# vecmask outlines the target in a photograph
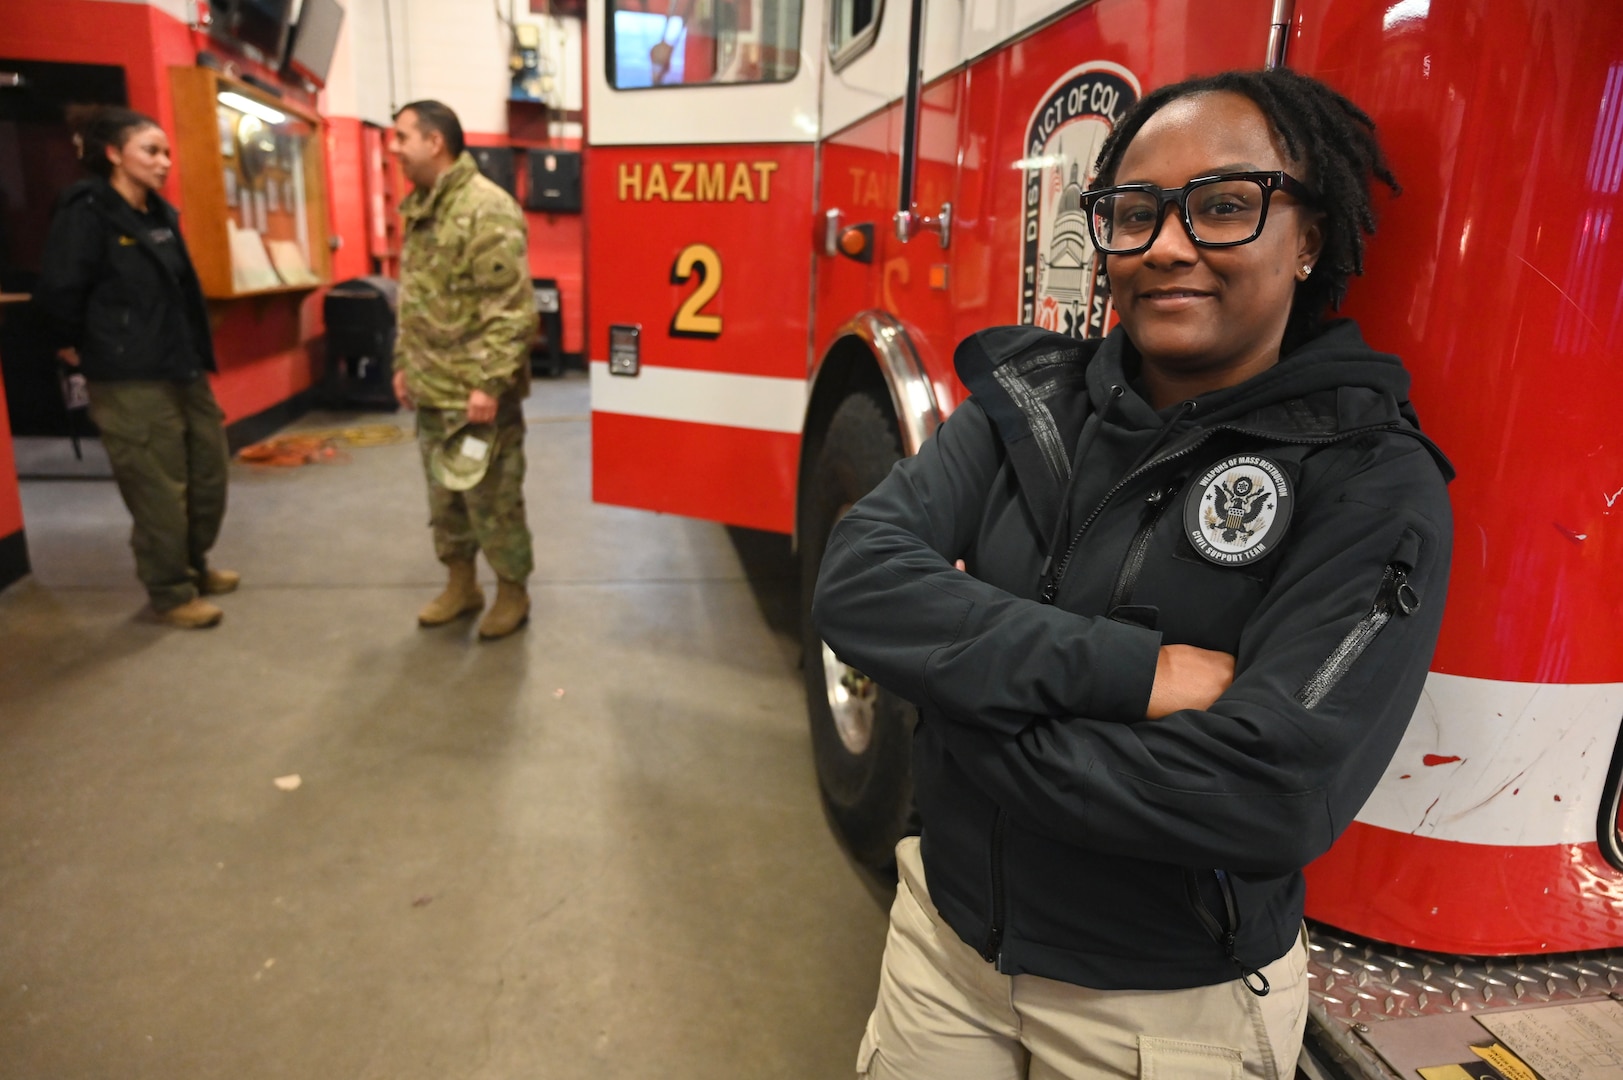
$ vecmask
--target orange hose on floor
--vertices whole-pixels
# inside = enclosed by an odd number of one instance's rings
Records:
[[[279,467],[290,467],[338,461],[347,456],[341,452],[347,448],[380,446],[403,442],[409,434],[395,425],[378,424],[351,427],[293,432],[271,438],[244,448],[236,454],[239,461],[251,464]]]

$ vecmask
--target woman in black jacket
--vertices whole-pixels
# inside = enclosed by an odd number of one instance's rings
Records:
[[[1121,323],[1103,340],[1079,341],[1026,326],[985,331],[959,345],[956,368],[971,394],[921,450],[854,506],[829,538],[812,617],[839,657],[920,706],[912,763],[923,836],[904,840],[879,995],[857,1066],[869,1078],[1291,1077],[1307,1017],[1302,867],[1325,850],[1359,810],[1394,752],[1423,687],[1441,619],[1452,542],[1446,460],[1419,431],[1401,361],[1368,348],[1354,323],[1325,319],[1361,266],[1372,177],[1395,186],[1364,113],[1321,83],[1285,70],[1220,74],[1149,93],[1105,142],[1084,208]]]
[[[35,298],[60,333],[62,359],[82,372],[88,384],[91,416],[99,428],[123,499],[133,518],[132,542],[139,575],[159,621],[189,629],[217,625],[223,613],[201,596],[233,591],[240,581],[236,573],[207,566],[207,556],[218,535],[225,509],[228,453],[221,412],[205,373],[216,370],[206,307],[172,207],[158,193],[171,167],[169,140],[160,126],[147,116],[122,108],[105,108],[93,115],[78,137],[82,162],[94,176],[69,188],[60,199],[51,227]]]

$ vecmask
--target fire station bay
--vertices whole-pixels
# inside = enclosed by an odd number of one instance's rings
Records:
[[[611,1080],[1210,1076],[1331,1080],[1623,1080],[1623,245],[1623,4],[1595,0],[0,0],[0,1078]]]

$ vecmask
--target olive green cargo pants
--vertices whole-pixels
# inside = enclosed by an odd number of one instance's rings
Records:
[[[527,525],[523,488],[526,465],[524,454],[525,425],[521,400],[505,395],[498,404],[495,442],[487,472],[479,483],[465,492],[450,491],[435,480],[429,464],[433,450],[464,422],[465,411],[418,408],[417,431],[427,483],[430,518],[437,557],[444,563],[473,560],[481,549],[499,579],[522,585],[533,571],[532,537]]]
[[[228,449],[221,410],[204,375],[186,384],[164,381],[93,381],[89,383],[89,414],[100,430],[120,493],[133,518],[131,541],[138,577],[147,590],[154,610],[163,612],[186,603],[198,595],[197,584],[206,570],[206,557],[218,537],[227,502]]]

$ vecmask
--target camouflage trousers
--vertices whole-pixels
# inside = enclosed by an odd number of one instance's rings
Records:
[[[227,500],[228,451],[221,410],[204,375],[186,383],[163,381],[92,381],[88,384],[90,417],[98,425],[120,494],[133,519],[131,538],[138,578],[147,589],[153,608],[161,613],[179,606],[198,596],[197,583],[206,571],[207,555],[219,535]]]
[[[479,484],[464,492],[450,491],[436,481],[429,467],[431,452],[465,420],[463,410],[417,409],[417,433],[427,482],[430,519],[437,558],[444,563],[472,561],[481,549],[499,579],[523,584],[533,571],[532,537],[527,525],[523,488],[526,464],[524,454],[525,425],[520,400],[504,397],[497,408],[496,437],[488,470]]]

